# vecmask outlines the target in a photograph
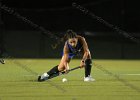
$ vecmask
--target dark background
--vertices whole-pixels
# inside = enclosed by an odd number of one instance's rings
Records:
[[[26,1],[16,0],[1,0],[2,5],[4,5],[17,12],[22,16],[38,25],[43,27],[51,32],[51,34],[55,34],[58,36],[62,37],[65,33],[67,29],[72,29],[78,33],[84,35],[89,45],[93,58],[97,58],[104,59],[106,58],[111,59],[140,59],[140,47],[139,43],[135,43],[129,38],[117,32],[101,23],[95,19],[82,13],[82,12],[72,7],[72,3],[75,2],[83,6],[88,9],[92,12],[97,16],[99,16],[108,22],[119,27],[121,29],[127,32],[132,36],[140,40],[140,8],[138,0],[80,0],[52,0],[38,1],[30,0]],[[63,47],[64,41],[55,48],[51,47],[59,42],[52,38],[51,39],[49,35],[45,35],[39,30],[33,27],[26,22],[18,18],[13,15],[2,9],[0,11],[0,36],[1,44],[0,46],[3,56],[5,53],[14,57],[23,58],[60,58]]]

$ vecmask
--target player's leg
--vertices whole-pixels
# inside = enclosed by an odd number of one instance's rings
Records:
[[[85,74],[84,81],[94,81],[96,80],[92,78],[91,75],[92,61],[90,55],[85,61]]]
[[[65,70],[64,61],[64,56],[62,56],[60,63],[60,64],[54,67],[49,71],[48,71],[46,75],[48,74],[50,76],[54,74],[58,73]],[[74,55],[69,54],[68,60],[68,64]]]
[[[85,64],[85,77],[86,77],[90,76],[91,72],[92,63],[91,59],[86,59]]]
[[[63,55],[59,65],[56,66],[52,68],[52,69],[38,77],[38,81],[44,81],[50,78],[51,76],[52,78],[54,74],[55,75],[60,74],[58,73],[64,70],[65,70],[64,63],[64,57]],[[70,58],[69,61],[70,63]]]

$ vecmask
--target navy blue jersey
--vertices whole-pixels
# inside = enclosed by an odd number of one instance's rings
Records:
[[[67,40],[67,44],[69,51],[69,53],[72,53],[76,55],[76,54],[80,53],[82,49],[82,45],[78,39],[78,41],[76,47],[74,49],[68,42]]]
[[[76,46],[76,47],[73,48],[68,42],[67,40],[66,43],[66,44],[68,48],[69,51],[68,55],[69,53],[69,57],[67,58],[72,58],[77,55],[82,51],[83,47],[82,43],[79,41],[79,38]]]

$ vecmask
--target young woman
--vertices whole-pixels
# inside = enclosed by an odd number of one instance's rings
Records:
[[[62,71],[63,71],[67,72],[69,69],[69,63],[73,57],[81,53],[84,54],[81,56],[83,56],[81,61],[80,63],[80,67],[83,68],[84,66],[85,70],[85,74],[84,81],[89,82],[89,81],[93,81],[96,79],[94,79],[90,76],[92,64],[91,55],[87,44],[85,38],[81,36],[76,34],[76,33],[71,30],[68,30],[66,33],[65,38],[66,36],[66,41],[64,46],[62,58],[59,65],[58,65],[54,67],[49,71],[38,77],[38,81],[44,81],[48,79],[54,74],[58,73]]]

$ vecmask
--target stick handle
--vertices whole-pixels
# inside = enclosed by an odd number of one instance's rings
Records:
[[[80,68],[80,66],[73,68],[68,70],[68,71],[72,71]]]
[[[80,66],[73,68],[68,70],[68,72],[81,68]],[[65,71],[64,71],[62,72],[61,73],[61,74],[65,74]]]
[[[62,75],[67,73],[64,72],[66,71],[62,71],[62,72],[57,73],[51,76],[49,79]],[[80,66],[73,68],[68,70],[68,72],[75,70],[80,68]]]

